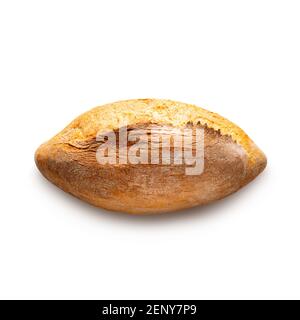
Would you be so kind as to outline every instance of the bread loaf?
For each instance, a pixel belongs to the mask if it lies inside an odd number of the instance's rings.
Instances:
[[[111,210],[139,214],[148,214],[173,211],[209,203],[221,199],[243,187],[264,170],[267,161],[265,156],[244,131],[231,122],[216,114],[192,105],[168,100],[146,99],[138,99],[117,102],[92,109],[77,118],[58,134],[38,148],[35,154],[36,165],[42,174],[49,180],[63,190],[95,206]]]

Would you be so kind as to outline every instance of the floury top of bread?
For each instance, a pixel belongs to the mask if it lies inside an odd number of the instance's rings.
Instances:
[[[43,175],[49,180],[65,191],[96,206],[111,210],[140,214],[147,214],[172,211],[209,203],[222,198],[236,191],[251,181],[265,168],[267,161],[265,155],[255,144],[242,129],[233,123],[217,114],[193,105],[168,100],[152,99],[138,99],[117,102],[94,108],[73,120],[68,126],[50,140],[39,147],[35,156],[36,164]],[[125,126],[129,128],[148,128],[155,127],[155,133],[148,131],[142,139],[150,135],[160,134],[168,138],[175,132],[182,139],[182,131],[174,129],[201,128],[204,133],[204,170],[200,175],[190,176],[185,174],[185,165],[140,163],[122,165],[107,163],[99,163],[96,156],[99,145],[96,139],[99,134],[119,131]]]
[[[232,138],[234,142],[240,144],[248,154],[250,162],[255,162],[256,158],[264,156],[244,131],[236,125],[218,114],[193,105],[175,101],[163,99],[134,99],[128,100],[120,101],[93,108],[72,121],[59,135],[54,138],[61,142],[70,142],[83,141],[91,138],[102,132],[107,132],[111,130],[115,130],[125,125],[129,126],[137,124],[142,124],[146,123],[170,125],[176,127],[183,127],[189,124],[206,126],[219,132]]]

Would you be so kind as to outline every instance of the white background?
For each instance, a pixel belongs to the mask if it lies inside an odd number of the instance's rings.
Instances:
[[[0,285],[0,298],[114,299],[245,299],[300,298],[299,118],[300,94],[300,2],[287,0],[185,1],[114,1],[7,1],[0,1],[0,99],[1,129]],[[264,151],[268,157],[268,169],[252,183],[239,192],[215,204],[178,213],[151,217],[141,217],[109,212],[92,207],[66,194],[45,180],[35,167],[33,156],[36,148],[59,131],[78,115],[94,106],[123,99],[148,97],[172,99],[195,104],[219,113],[240,125]]]

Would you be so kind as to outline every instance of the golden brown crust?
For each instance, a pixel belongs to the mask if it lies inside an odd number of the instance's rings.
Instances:
[[[128,126],[141,123],[157,123],[169,125],[176,127],[185,127],[188,123],[205,125],[219,132],[223,135],[227,135],[244,148],[248,155],[250,160],[256,161],[256,157],[262,156],[246,133],[235,124],[219,115],[194,105],[169,100],[153,99],[137,99],[135,100],[129,100],[121,101],[94,108],[78,117],[59,134],[60,141],[63,137],[68,140],[84,140],[95,135],[100,131],[108,131],[117,129],[126,124]]]
[[[264,155],[241,129],[229,121],[216,114],[194,106],[168,100],[143,99],[123,101],[95,108],[77,118],[60,133],[38,149],[36,153],[36,164],[45,177],[64,190],[94,205],[112,210],[134,213],[150,213],[171,211],[208,203],[226,196],[237,190],[257,176],[266,167],[266,159]],[[99,144],[95,139],[97,134],[120,129],[123,125],[141,127],[155,125],[157,129],[168,134],[175,128],[183,128],[189,126],[203,128],[205,133],[205,145],[204,152],[205,168],[203,173],[199,176],[190,176],[185,174],[183,165],[153,165],[149,164],[101,165],[97,162],[95,154]]]

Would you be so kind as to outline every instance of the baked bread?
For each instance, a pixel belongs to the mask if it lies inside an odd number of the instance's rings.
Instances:
[[[169,100],[147,99],[138,99],[117,102],[94,108],[78,117],[58,134],[38,148],[35,154],[36,165],[42,174],[49,180],[63,190],[95,206],[111,210],[139,214],[148,214],[172,211],[206,204],[225,197],[241,188],[255,178],[266,166],[267,161],[265,155],[239,127],[217,114],[192,105]],[[167,148],[172,151],[176,150],[174,136],[184,141],[185,132],[192,132],[194,140],[196,129],[203,133],[202,142],[202,174],[187,174],[187,167],[192,167],[183,163],[177,165],[174,161],[176,155],[164,161]],[[130,163],[127,158],[120,161],[123,149],[129,150],[131,146],[118,144],[120,135],[123,131],[129,134],[134,133],[144,145],[155,137],[160,136],[156,145],[159,149],[160,161],[153,163],[139,162]],[[107,138],[111,133],[117,137],[116,142],[116,163],[100,162],[97,156],[100,147],[107,143]],[[170,145],[166,146],[161,142],[165,139],[170,141]],[[189,145],[195,153],[195,140]],[[107,156],[108,150],[102,152],[102,156]],[[151,156],[151,150],[143,154]]]

